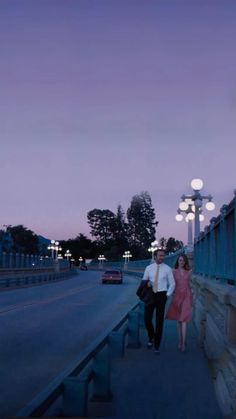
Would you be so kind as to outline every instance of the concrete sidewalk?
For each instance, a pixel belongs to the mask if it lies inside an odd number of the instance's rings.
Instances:
[[[214,386],[210,376],[207,361],[202,350],[198,345],[196,332],[192,324],[189,325],[188,334],[187,349],[185,353],[180,352],[177,348],[176,322],[166,321],[160,355],[155,354],[153,349],[146,349],[147,339],[145,329],[141,328],[140,338],[142,346],[138,349],[132,349],[126,348],[124,358],[113,361],[111,383],[113,398],[111,418],[122,419],[219,419],[223,417],[218,406],[214,390]]]

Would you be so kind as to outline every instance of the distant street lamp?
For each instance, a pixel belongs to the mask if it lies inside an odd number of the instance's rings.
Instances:
[[[150,247],[148,248],[148,252],[151,252],[152,254],[152,262],[154,259],[154,253],[158,248],[158,241],[156,240],[152,242]]]
[[[72,255],[70,252],[69,248],[68,250],[66,250],[65,256],[67,259],[68,262],[69,260],[69,259]]]
[[[83,258],[81,256],[79,257],[80,267],[82,266]]]
[[[58,251],[60,251],[63,249],[59,246],[59,242],[54,240],[51,240],[51,244],[52,245],[48,246],[48,250],[51,250],[51,256],[53,260],[55,258],[57,261],[58,255]]]
[[[55,240],[51,240],[51,244],[52,245],[48,246],[48,250],[51,250],[51,258],[54,259],[54,248]]]
[[[186,216],[185,220],[189,223],[188,236],[188,244],[192,245],[192,221],[194,220],[195,225],[194,226],[194,237],[195,239],[199,236],[200,232],[200,221],[204,221],[204,216],[202,213],[202,208],[203,200],[207,198],[206,209],[210,211],[215,210],[215,205],[212,201],[212,195],[207,195],[205,196],[200,194],[200,190],[202,189],[203,185],[203,181],[200,179],[193,179],[191,182],[191,186],[193,190],[193,195],[182,195],[182,200],[179,205],[179,209],[177,210],[178,214],[176,216],[176,221],[182,221],[183,217],[181,212],[185,212]]]
[[[103,267],[103,263],[106,259],[104,255],[99,255],[98,259],[100,268],[102,269]]]
[[[55,249],[55,259],[59,258],[58,257],[58,251],[62,251],[62,249],[59,245],[59,242],[55,242],[57,243]]]
[[[122,257],[125,259],[124,265],[125,264],[126,266],[129,262],[129,260],[132,256],[132,255],[130,251],[125,251]]]

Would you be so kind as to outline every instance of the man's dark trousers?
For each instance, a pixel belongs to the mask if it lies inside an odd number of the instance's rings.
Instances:
[[[165,306],[167,299],[166,291],[160,291],[162,292],[153,293],[153,304],[145,305],[144,319],[146,328],[148,333],[149,341],[154,340],[154,344],[155,348],[159,348],[161,341],[163,329],[164,318],[165,310]],[[153,318],[153,313],[156,308],[156,312],[155,333],[152,320]]]

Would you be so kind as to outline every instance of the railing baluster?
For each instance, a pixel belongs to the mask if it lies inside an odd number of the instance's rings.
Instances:
[[[63,411],[64,417],[73,417],[77,416],[88,417],[88,377],[66,377],[63,383]]]
[[[91,401],[110,401],[112,398],[112,394],[110,390],[110,365],[109,350],[107,346],[97,353],[94,358],[93,368],[94,374],[94,393]]]

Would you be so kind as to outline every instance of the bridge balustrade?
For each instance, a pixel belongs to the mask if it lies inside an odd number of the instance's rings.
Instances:
[[[236,285],[236,262],[235,264],[236,256],[236,197],[228,204],[222,207],[219,216],[211,219],[211,222],[199,236],[194,245],[194,272],[209,278],[214,278],[233,285]]]
[[[53,259],[51,258],[39,255],[32,255],[20,253],[6,252],[0,252],[0,270],[8,268],[6,269],[12,268],[10,269],[19,268],[27,268],[48,267],[53,266]]]
[[[214,380],[215,388],[217,396],[222,412],[228,417],[234,417],[236,410],[236,213],[235,209],[236,203],[236,195],[229,204],[222,207],[217,218],[212,218],[210,224],[199,236],[194,245],[193,270],[192,283],[193,287],[194,301],[193,319],[198,331],[199,343],[203,348],[209,361],[212,376]]]
[[[71,269],[67,260],[57,260],[39,255],[32,255],[7,252],[0,252],[0,289],[2,288],[14,286],[21,286],[27,284],[31,284],[44,281],[59,279],[76,272]]]

